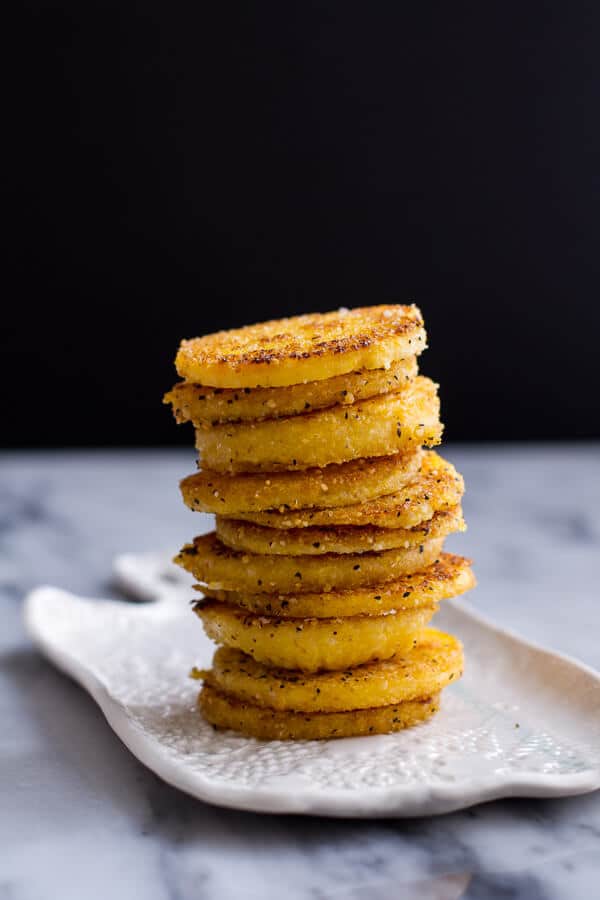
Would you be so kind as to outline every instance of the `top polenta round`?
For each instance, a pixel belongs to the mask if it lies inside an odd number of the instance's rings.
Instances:
[[[426,336],[420,311],[413,305],[381,305],[326,313],[318,313],[271,321],[182,341],[175,362],[178,374],[187,381],[218,388],[273,387],[327,379],[362,369],[388,368],[395,360],[419,354],[425,347]]]

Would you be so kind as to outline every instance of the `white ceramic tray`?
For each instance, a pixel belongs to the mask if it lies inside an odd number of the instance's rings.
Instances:
[[[264,812],[373,817],[438,814],[497,797],[516,796],[557,797],[600,789],[600,675],[585,666],[532,645],[491,625],[460,602],[446,601],[434,624],[457,634],[465,642],[467,665],[464,679],[444,692],[441,711],[429,722],[398,734],[317,742],[260,742],[230,733],[217,733],[201,719],[194,704],[199,685],[186,677],[192,665],[209,666],[214,648],[188,606],[193,597],[190,578],[171,564],[167,555],[120,556],[115,563],[116,579],[132,598],[154,602],[134,603],[87,600],[51,587],[40,587],[27,597],[25,613],[29,634],[40,649],[57,667],[80,683],[98,703],[110,725],[136,757],[167,782],[200,799],[223,806]]]

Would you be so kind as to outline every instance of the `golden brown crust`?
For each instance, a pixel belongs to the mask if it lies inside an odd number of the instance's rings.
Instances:
[[[341,671],[310,673],[266,666],[239,650],[222,646],[215,652],[211,671],[192,674],[227,696],[262,707],[284,711],[329,712],[365,709],[399,703],[438,693],[451,683],[461,677],[464,664],[462,644],[455,638],[429,627],[421,632],[413,649],[404,655],[397,654],[388,660],[368,663]]]
[[[330,508],[343,506],[349,503],[361,504],[383,494],[389,494],[402,488],[416,476],[424,453],[418,448],[384,457],[353,460],[349,462],[295,472],[286,471],[266,474],[244,473],[235,475],[219,473],[206,469],[185,478],[180,485],[183,498],[187,506],[194,510],[233,516],[265,510],[278,510],[282,513],[301,507]]]
[[[417,354],[424,348],[426,340],[421,313],[416,306],[389,305],[358,308],[353,310],[311,314],[266,322],[183,341],[176,356],[177,373],[186,381],[220,388],[267,387],[282,386],[320,380],[363,369],[386,368],[395,360]]]
[[[434,451],[423,451],[423,460],[420,470],[411,481],[393,492],[369,500],[331,508],[316,508],[290,509],[239,513],[234,517],[272,528],[283,529],[304,528],[313,526],[362,525],[375,525],[385,528],[410,528],[433,517],[435,512],[453,507],[459,503],[464,491],[464,482],[453,466]]]
[[[236,731],[246,736],[264,740],[317,740],[369,735],[394,732],[424,722],[439,709],[439,695],[390,706],[384,706],[363,711],[323,713],[294,713],[271,710],[231,698],[208,685],[204,685],[199,695],[198,701],[203,717],[216,728]]]
[[[200,453],[203,467],[222,472],[278,471],[308,468],[346,462],[353,459],[385,456],[423,445],[434,446],[441,441],[442,428],[439,418],[439,402],[436,385],[428,378],[419,376],[399,392],[358,402],[346,407],[340,406],[280,419],[196,429],[196,445]]]
[[[440,556],[444,538],[431,539],[414,548],[389,550],[378,553],[348,554],[328,554],[319,557],[301,556],[268,556],[231,550],[221,543],[213,532],[196,538],[182,549],[174,561],[192,574],[201,582],[212,589],[242,592],[259,590],[269,593],[287,593],[340,590],[392,581],[408,573],[417,571],[430,565]]]
[[[247,522],[216,516],[216,532],[219,539],[227,546],[233,549],[252,553],[283,556],[318,556],[329,553],[350,554],[414,547],[428,539],[444,537],[451,533],[466,530],[460,505],[436,512],[432,518],[409,529],[395,528],[380,528],[376,526],[335,525],[328,527],[311,527],[283,530],[266,527]]]
[[[283,387],[227,389],[213,388],[187,382],[179,382],[165,396],[163,402],[171,404],[177,423],[190,422],[196,425],[216,425],[224,423],[280,418],[340,404],[345,405],[387,393],[397,391],[416,377],[418,369],[415,357],[394,361],[389,369],[376,369],[350,373],[320,381]]]
[[[407,609],[431,603],[438,603],[447,598],[458,596],[473,588],[477,584],[468,559],[443,552],[438,561],[419,571],[381,585],[325,593],[320,590],[313,592],[285,594],[236,592],[195,587],[205,595],[224,603],[258,615],[303,618],[307,617],[328,618],[340,616],[377,615],[399,609]]]

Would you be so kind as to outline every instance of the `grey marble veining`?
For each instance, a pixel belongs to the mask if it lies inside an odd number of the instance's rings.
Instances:
[[[15,900],[90,898],[164,900],[260,898],[264,900],[421,898],[428,900],[515,898],[526,900],[587,900],[600,895],[600,794],[557,801],[504,800],[438,818],[400,821],[351,821],[261,816],[209,807],[163,784],[134,759],[107,726],[95,704],[80,689],[42,660],[29,646],[21,622],[21,598],[30,587],[47,582],[92,596],[111,596],[110,564],[117,551],[175,548],[199,528],[200,517],[182,507],[175,482],[194,467],[190,452],[119,452],[18,454],[0,457],[0,586],[2,593],[0,655],[0,897]],[[549,448],[444,448],[465,475],[469,492],[464,503],[470,531],[451,540],[452,549],[474,556],[480,584],[471,601],[485,614],[509,628],[600,668],[600,592],[597,576],[600,553],[600,447],[575,445]]]

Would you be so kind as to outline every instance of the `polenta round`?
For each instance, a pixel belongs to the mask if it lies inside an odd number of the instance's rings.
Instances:
[[[436,512],[455,506],[459,503],[464,491],[463,479],[452,465],[432,450],[423,451],[422,463],[419,471],[409,483],[392,492],[385,490],[382,496],[356,503],[328,508],[288,508],[259,512],[239,512],[234,517],[272,528],[283,529],[307,528],[313,526],[331,527],[341,525],[374,525],[385,528],[409,528],[431,519]]]
[[[198,591],[215,600],[257,615],[299,618],[328,618],[340,616],[379,615],[393,610],[408,609],[441,601],[464,593],[475,586],[475,577],[470,567],[470,559],[442,552],[438,561],[420,571],[405,575],[393,581],[373,586],[325,593],[321,590],[302,593],[262,593],[238,592],[195,586]]]
[[[304,469],[346,462],[353,459],[384,456],[423,445],[434,446],[440,442],[443,428],[439,420],[439,403],[436,384],[429,379],[419,376],[401,391],[358,402],[346,407],[339,406],[285,418],[196,429],[196,444],[203,467],[222,472],[280,471],[287,469]]]
[[[220,473],[204,469],[183,479],[180,486],[184,502],[193,510],[239,517],[243,513],[257,513],[265,510],[278,511],[283,515],[299,508],[337,508],[349,503],[359,505],[381,495],[400,490],[417,475],[423,456],[423,450],[417,448],[387,456],[370,459],[358,459],[346,463],[308,469],[301,472],[287,471],[266,474],[248,473],[234,475]]]
[[[425,346],[426,338],[421,313],[415,305],[382,305],[306,315],[265,322],[182,341],[175,362],[178,374],[186,381],[221,388],[267,387],[282,386],[322,380],[365,369],[388,368],[395,360],[419,354]]]
[[[246,736],[264,740],[318,740],[391,733],[416,725],[429,719],[439,708],[439,694],[390,706],[382,706],[360,711],[321,713],[298,713],[272,710],[230,697],[205,684],[199,694],[198,703],[204,719],[216,728],[236,731]]]
[[[236,649],[221,646],[215,653],[211,669],[203,672],[194,671],[191,676],[204,679],[204,683],[238,700],[281,711],[328,712],[358,710],[398,703],[436,694],[461,677],[464,664],[462,645],[456,638],[437,630],[428,628],[421,632],[413,649],[404,655],[398,653],[388,660],[369,663],[341,671],[310,673],[266,666]]]
[[[466,530],[460,505],[450,509],[437,512],[432,518],[409,529],[346,525],[325,527],[312,527],[284,530],[275,529],[233,519],[216,517],[216,534],[225,545],[233,549],[259,554],[301,556],[305,555],[318,556],[330,553],[339,554],[350,554],[382,551],[401,548],[406,549],[422,544],[424,540],[443,537],[451,533]]]
[[[376,369],[350,373],[325,380],[283,387],[227,389],[213,388],[187,382],[179,382],[164,396],[164,402],[172,406],[177,423],[191,422],[196,425],[215,425],[230,422],[250,421],[295,415],[339,404],[346,405],[376,396],[397,391],[415,378],[418,370],[416,357],[393,361],[389,369]]]
[[[198,581],[213,589],[223,590],[277,593],[341,590],[388,582],[408,573],[423,569],[438,559],[443,545],[443,538],[430,539],[415,547],[359,554],[327,554],[323,556],[269,556],[232,550],[221,543],[213,532],[196,538],[182,549],[174,561],[195,576]]]
[[[387,659],[396,654],[413,648],[418,633],[426,627],[437,609],[435,604],[374,616],[338,617],[330,619],[296,619],[251,615],[239,609],[214,601],[204,601],[195,605],[194,609],[202,621],[207,635],[216,643],[235,648],[268,665],[305,671],[338,670],[360,665],[373,659]]]

